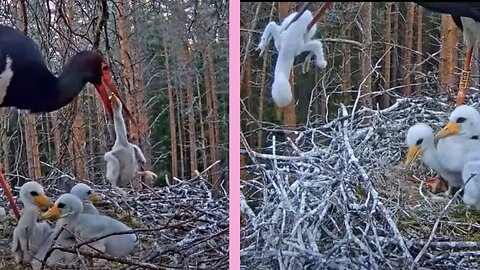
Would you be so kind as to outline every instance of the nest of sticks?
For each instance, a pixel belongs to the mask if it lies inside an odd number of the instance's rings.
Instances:
[[[341,105],[336,118],[325,124],[313,127],[309,126],[298,132],[295,141],[275,142],[263,153],[257,152],[247,146],[243,152],[248,158],[248,179],[242,182],[241,207],[242,222],[241,237],[241,269],[478,269],[480,265],[480,215],[465,207],[458,193],[452,198],[435,195],[429,192],[422,180],[435,175],[418,160],[413,168],[407,169],[403,166],[406,151],[405,138],[408,128],[418,122],[428,123],[435,131],[444,125],[454,107],[431,97],[397,99],[395,104],[384,110],[358,109],[353,115],[351,109]],[[478,102],[469,101],[471,106],[479,107]]]
[[[94,252],[85,251],[74,247],[60,249],[69,252],[81,252],[85,258],[95,258],[93,267],[84,260],[77,262],[76,269],[228,269],[228,246],[229,240],[228,199],[227,195],[213,195],[211,186],[201,173],[195,178],[179,182],[173,185],[155,188],[148,188],[141,191],[129,190],[129,198],[125,200],[105,185],[92,185],[93,189],[104,196],[104,201],[97,207],[101,213],[115,218],[127,224],[136,232],[140,239],[140,247],[131,255],[125,258],[117,258]],[[13,258],[10,253],[11,238],[16,221],[13,215],[7,215],[0,230],[3,235],[0,245],[1,269],[15,269]],[[47,195],[54,200],[66,191],[58,191],[54,182],[44,185]],[[44,269],[72,269],[71,265],[61,265],[50,268],[45,266]],[[3,205],[9,210],[9,205]],[[77,247],[83,244],[78,242]]]

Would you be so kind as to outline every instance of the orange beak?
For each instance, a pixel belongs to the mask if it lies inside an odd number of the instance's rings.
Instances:
[[[110,102],[108,93],[107,88],[119,99],[122,105],[123,109],[130,121],[136,125],[138,125],[134,119],[132,114],[125,104],[121,96],[117,87],[113,81],[110,73],[108,70],[104,70],[102,76],[102,83],[95,85],[96,89],[99,94],[103,104],[109,114],[110,120],[113,116],[113,109]]]

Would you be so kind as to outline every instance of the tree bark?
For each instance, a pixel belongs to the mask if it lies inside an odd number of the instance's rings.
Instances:
[[[253,102],[252,77],[251,56],[249,55],[246,57],[244,69],[245,71],[245,78],[244,82],[246,91],[247,105],[247,109],[250,114],[254,114],[253,107]],[[253,134],[252,121],[246,121],[245,124],[245,136],[249,144],[253,146],[254,144],[254,138]]]
[[[177,138],[175,120],[175,103],[173,93],[173,88],[171,80],[169,59],[168,48],[166,39],[166,35],[163,35],[163,43],[165,58],[165,66],[167,81],[167,86],[169,105],[169,121],[170,131],[171,137],[170,135],[171,147],[171,170],[172,178],[178,176],[178,172],[177,165],[178,161],[177,154]]]
[[[342,97],[342,102],[346,104],[350,104],[352,96],[350,92],[352,89],[352,80],[351,57],[352,59],[351,50],[351,45],[347,43],[342,43],[342,88],[343,92]],[[341,23],[341,32],[342,38],[346,39],[350,39],[352,34],[351,23],[351,13],[348,4],[345,4],[345,9],[342,14],[344,18]]]
[[[133,23],[135,31],[134,54],[137,63],[134,66],[135,76],[134,76],[137,93],[136,94],[136,105],[138,112],[138,122],[140,130],[138,143],[144,154],[146,161],[144,165],[144,170],[151,170],[152,166],[152,151],[150,143],[150,132],[151,134],[149,123],[149,110],[147,106],[147,95],[144,77],[144,69],[141,54],[143,50],[142,43],[142,35],[141,24],[138,23],[137,16],[137,12],[140,8],[140,4],[136,1],[132,1],[133,8],[132,11]],[[142,182],[143,182],[150,187],[154,184],[151,183],[149,178],[141,178]]]
[[[404,96],[410,96],[411,94],[411,64],[412,53],[411,49],[413,48],[413,26],[415,14],[415,6],[416,4],[412,2],[408,2],[407,7],[407,19],[406,42],[406,48],[408,48],[404,50],[403,80],[404,78]]]
[[[384,83],[384,90],[390,89],[391,73],[391,63],[392,41],[392,3],[386,3],[386,28],[385,32],[386,46],[386,55],[385,53],[383,72],[385,80]],[[390,106],[390,99],[388,94],[384,93],[381,97],[381,108],[386,108]]]
[[[85,144],[85,125],[82,108],[83,108],[82,96],[84,96],[84,93],[82,93],[76,97],[70,106],[71,106],[73,113],[72,136],[69,143],[70,152],[70,156],[73,161],[75,176],[82,183],[86,178],[86,160],[87,156]],[[74,29],[74,21],[73,0],[66,0],[66,23],[70,26],[64,25],[65,37],[69,38],[64,43],[64,50],[68,52],[68,46],[69,42],[72,38],[72,33],[67,29]]]
[[[122,76],[126,97],[126,103],[130,110],[132,114],[134,119],[138,122],[138,110],[135,97],[136,95],[131,58],[130,53],[131,51],[128,37],[127,24],[126,20],[124,0],[115,0],[117,7],[118,12],[117,19],[118,35],[120,43],[120,53]],[[138,144],[139,136],[139,132],[136,126],[130,123],[129,127],[129,141],[134,144]]]
[[[268,86],[267,77],[267,67],[269,63],[269,51],[267,50],[266,49],[264,53],[265,55],[263,59],[261,78],[260,87],[259,99],[258,104],[258,121],[261,122],[263,121],[265,92]],[[262,148],[263,142],[263,131],[259,129],[258,131],[257,129],[257,146],[258,148]],[[274,12],[274,6],[276,6],[272,4],[270,10],[269,21],[272,21]]]
[[[398,86],[399,82],[398,77],[398,68],[400,64],[399,61],[399,57],[398,48],[397,46],[393,46],[392,55],[392,80],[393,84],[391,86],[393,87]],[[401,44],[399,42],[399,10],[400,2],[394,2],[393,6],[394,10],[393,17],[393,44],[397,45]]]
[[[365,80],[363,87],[359,91],[364,97],[362,102],[364,106],[371,108],[372,106],[371,86],[372,84],[371,74],[370,74],[372,66],[371,67],[372,44],[372,2],[364,2],[361,9],[362,9],[360,19],[361,17],[361,24],[363,29],[362,38],[363,38],[362,42],[364,51],[361,55],[361,81]]]
[[[191,177],[195,176],[195,172],[197,169],[196,144],[196,129],[194,111],[193,109],[194,105],[194,99],[191,74],[191,60],[192,60],[190,47],[186,40],[184,41],[183,48],[183,54],[185,66],[184,70],[185,72],[186,91],[187,95],[188,115],[188,123],[189,145],[189,149],[190,157],[189,155],[190,169],[190,175]]]
[[[416,19],[417,27],[417,47],[416,49],[418,53],[416,55],[416,82],[415,80],[416,85],[415,90],[416,92],[420,92],[422,88],[421,82],[421,78],[420,74],[422,71],[422,63],[421,65],[422,60],[423,42],[423,7],[418,5],[417,8],[417,21]]]
[[[292,100],[288,106],[284,109],[284,123],[287,128],[289,127],[291,128],[295,127],[296,123],[295,93],[294,88],[294,70],[292,69],[290,76],[290,80],[292,95]],[[279,17],[280,21],[282,21],[289,15],[289,11],[291,4],[291,2],[279,2]],[[290,132],[286,135],[293,141],[294,141],[296,137],[296,133]]]
[[[441,50],[440,55],[439,76],[439,80],[441,85],[445,85],[448,89],[452,89],[455,85],[455,77],[454,70],[457,65],[457,49],[458,43],[457,28],[455,24],[450,15],[442,15],[441,30]],[[453,93],[448,90],[448,94],[451,98]]]
[[[36,127],[36,117],[32,114],[27,113],[23,115],[25,130],[25,136],[26,150],[28,166],[29,178],[34,179],[32,180],[40,181],[41,176],[41,172],[38,141]],[[18,19],[17,23],[23,32],[27,33],[27,19],[25,16],[26,13],[24,1],[18,1],[17,3]]]
[[[222,159],[220,151],[221,137],[219,109],[219,104],[217,94],[217,79],[215,71],[216,70],[214,60],[214,53],[210,46],[206,47],[207,52],[208,72],[210,78],[210,91],[212,102],[212,112],[215,135],[214,143],[212,148],[212,152],[214,155],[215,161]],[[219,163],[213,166],[211,175],[212,175],[213,186],[218,190],[220,187],[221,168],[221,164]]]

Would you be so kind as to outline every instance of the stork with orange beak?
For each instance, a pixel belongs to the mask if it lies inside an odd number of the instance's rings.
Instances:
[[[123,105],[123,109],[132,122],[136,125],[134,118],[122,100],[118,89],[113,82],[109,66],[106,60],[100,52],[88,50],[79,52],[68,61],[59,77],[54,76],[46,66],[39,50],[34,41],[24,33],[11,27],[0,25],[0,107],[13,107],[33,113],[51,112],[59,109],[70,103],[81,91],[87,83],[92,83],[95,87],[111,120],[113,116],[113,110],[108,98],[107,88],[118,98]],[[14,211],[17,218],[19,218],[18,211],[8,186],[2,176],[0,182]]]

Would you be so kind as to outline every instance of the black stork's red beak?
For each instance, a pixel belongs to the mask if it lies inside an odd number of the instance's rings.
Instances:
[[[132,114],[125,104],[122,98],[116,85],[112,80],[112,78],[109,66],[106,63],[102,62],[102,82],[99,84],[95,84],[96,89],[99,94],[103,104],[107,111],[111,120],[113,116],[113,109],[109,99],[109,94],[107,91],[107,87],[111,93],[115,95],[120,101],[123,109],[132,123],[137,124]]]

